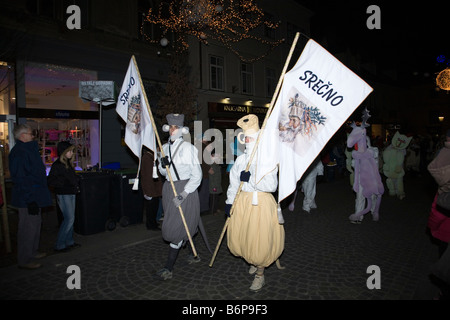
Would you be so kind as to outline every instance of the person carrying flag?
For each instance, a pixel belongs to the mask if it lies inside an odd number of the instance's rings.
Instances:
[[[164,218],[162,226],[162,235],[164,240],[170,243],[168,257],[166,264],[156,275],[162,280],[167,280],[172,278],[172,271],[180,249],[189,239],[181,217],[180,212],[178,207],[181,206],[189,232],[192,236],[197,232],[198,228],[202,229],[200,214],[200,203],[197,189],[202,181],[202,171],[198,157],[198,150],[190,143],[183,140],[182,134],[188,132],[187,128],[183,126],[184,122],[184,114],[168,114],[166,117],[168,124],[163,126],[163,131],[170,133],[169,141],[163,145],[163,150],[165,157],[160,158],[159,170],[162,175],[167,177],[166,165],[168,166],[176,190],[177,196],[175,197],[170,181],[166,180],[163,186],[162,195],[162,201],[164,213]],[[191,255],[187,262],[199,262],[201,258]]]
[[[252,161],[249,171],[245,171],[260,130],[257,115],[249,114],[238,120],[237,125],[244,130],[246,148],[244,153],[237,158],[230,172],[230,183],[227,192],[225,211],[229,219],[227,235],[228,248],[233,255],[244,258],[250,265],[249,274],[255,274],[250,290],[256,292],[260,290],[265,284],[264,270],[279,258],[283,251],[285,237],[284,228],[278,217],[279,208],[271,192],[277,191],[278,179],[278,167],[268,173],[260,180],[256,181],[256,161]],[[240,194],[236,195],[241,182],[244,182]],[[231,206],[237,197],[233,210],[230,215]]]

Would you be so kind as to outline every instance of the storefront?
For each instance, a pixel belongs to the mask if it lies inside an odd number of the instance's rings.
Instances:
[[[56,145],[59,141],[66,140],[76,145],[75,164],[79,170],[86,169],[95,165],[99,162],[99,109],[97,103],[83,101],[79,96],[79,82],[96,80],[98,75],[96,71],[49,64],[30,62],[23,62],[17,66],[3,61],[0,66],[0,78],[5,79],[2,83],[2,87],[0,103],[0,143],[2,150],[5,176],[8,177],[8,155],[15,142],[12,131],[15,122],[29,124],[32,128],[40,147],[41,156],[48,170],[57,157]],[[16,91],[22,102],[17,104]]]

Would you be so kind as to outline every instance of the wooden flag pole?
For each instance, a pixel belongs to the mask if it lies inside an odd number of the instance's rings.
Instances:
[[[148,101],[143,85],[140,73],[137,64],[136,60],[134,55],[131,57],[136,68],[137,74],[138,74],[141,88],[141,90],[144,94],[144,97],[150,117],[155,134],[161,153],[162,157],[166,157],[165,156],[155,123]],[[180,215],[186,231],[193,253],[194,257],[196,257],[197,253],[188,228],[182,209],[180,204],[179,209]],[[169,180],[171,184],[175,197],[177,197],[177,193],[175,188],[171,174],[168,166],[166,166],[166,170],[168,174]],[[156,153],[156,150],[153,151]]]
[[[252,162],[253,158],[256,153],[257,149],[262,133],[265,128],[267,121],[271,113],[280,90],[287,68],[289,64],[298,40],[301,33],[297,32],[290,49],[290,51],[281,74],[275,91],[271,101],[270,106],[267,112],[262,126],[258,135],[257,140],[253,149],[248,163],[245,171],[248,172]],[[208,267],[212,267],[214,261],[220,246],[229,223],[229,217],[228,217],[224,226],[212,258]],[[232,213],[235,206],[236,200],[240,194],[241,190],[243,186],[243,182],[241,181],[231,208],[230,211],[230,217]]]

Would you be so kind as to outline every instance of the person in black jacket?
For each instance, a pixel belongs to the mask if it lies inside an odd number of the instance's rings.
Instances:
[[[40,263],[34,262],[34,258],[43,258],[46,253],[38,252],[40,237],[42,219],[41,214],[41,208],[52,206],[51,194],[48,190],[46,176],[46,170],[40,155],[38,143],[34,138],[33,129],[27,124],[21,124],[14,127],[14,132],[15,144],[9,155],[9,168],[13,185],[11,192],[11,204],[18,208],[17,258],[19,268],[28,269],[35,269],[41,267]]]
[[[75,211],[76,195],[78,192],[78,178],[75,171],[73,163],[74,161],[74,150],[75,146],[66,141],[60,141],[57,146],[58,159],[53,163],[48,176],[48,185],[56,194],[57,202],[63,214],[63,219],[57,236],[57,240],[55,248],[55,252],[65,252],[72,248],[78,247],[81,245],[74,242],[73,235],[73,226],[75,218]]]

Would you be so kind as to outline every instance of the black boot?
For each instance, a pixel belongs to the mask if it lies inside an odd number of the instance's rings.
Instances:
[[[179,249],[175,249],[171,247],[169,247],[169,249],[167,261],[165,267],[156,273],[156,276],[161,280],[167,280],[172,278],[172,271],[178,255]]]

